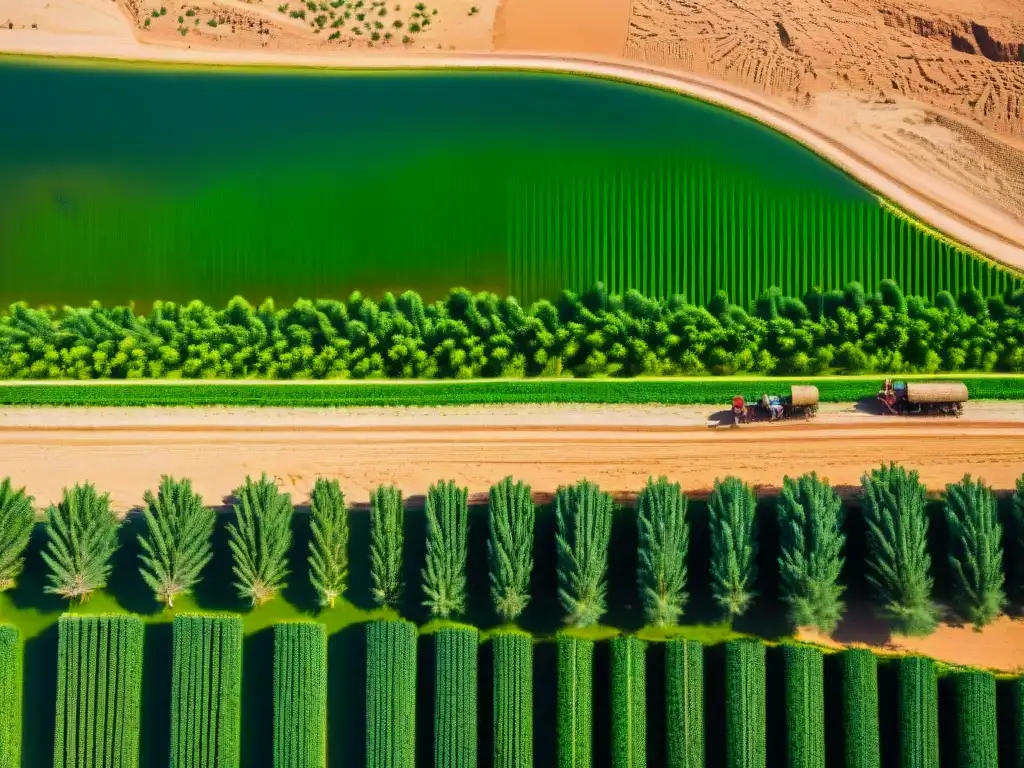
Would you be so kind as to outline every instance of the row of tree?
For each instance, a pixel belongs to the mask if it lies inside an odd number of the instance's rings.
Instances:
[[[1024,371],[1024,292],[987,297],[972,288],[957,299],[943,291],[933,301],[906,295],[888,279],[872,294],[855,282],[842,291],[809,290],[803,298],[784,297],[774,288],[748,308],[735,305],[721,292],[705,307],[688,304],[681,295],[659,301],[631,291],[623,296],[609,295],[600,284],[580,296],[566,291],[557,301],[540,301],[525,309],[513,298],[456,289],[444,300],[428,304],[412,291],[374,301],[355,293],[347,301],[301,300],[279,311],[269,299],[257,308],[237,297],[220,311],[196,301],[184,305],[158,302],[147,315],[137,315],[132,307],[37,309],[16,303],[0,320],[0,379],[185,378],[469,378],[473,377],[686,375],[751,373],[804,375],[837,372]]]
[[[925,491],[916,473],[890,463],[863,476],[864,513],[868,537],[867,571],[885,615],[907,634],[928,633],[937,623],[938,611],[933,601]],[[793,624],[832,632],[843,614],[844,510],[838,494],[813,472],[795,479],[786,477],[777,505],[781,591]],[[177,596],[190,593],[210,561],[216,512],[192,489],[190,481],[164,477],[157,493],[144,494],[145,531],[140,536],[142,577],[159,601],[170,607]],[[607,579],[613,510],[612,496],[587,480],[557,489],[556,499],[558,595],[569,625],[583,627],[598,623],[607,610]],[[949,532],[948,556],[960,612],[978,627],[992,621],[1005,606],[1002,529],[991,488],[968,477],[946,488],[945,509]],[[649,480],[637,500],[638,587],[648,623],[658,626],[678,624],[686,606],[690,528],[688,501],[680,486],[663,478]],[[46,510],[47,543],[41,555],[49,570],[47,592],[82,601],[107,584],[120,523],[106,496],[87,483],[65,490],[62,501]],[[236,489],[235,517],[228,526],[236,590],[255,606],[273,599],[287,583],[294,509],[290,497],[265,475]],[[711,591],[725,618],[744,615],[756,596],[758,523],[754,490],[736,477],[715,482],[709,505]],[[536,511],[530,487],[509,477],[490,488],[488,551],[491,593],[495,610],[504,621],[515,622],[530,601]],[[424,603],[437,618],[463,615],[467,605],[468,524],[467,489],[447,480],[431,486],[426,497],[427,547],[422,576]],[[310,579],[323,607],[331,607],[346,592],[349,572],[349,516],[338,481],[319,478],[311,493]],[[371,495],[370,568],[374,601],[381,606],[397,606],[403,591],[405,510],[401,493],[395,486],[380,486]],[[14,587],[35,520],[32,499],[6,479],[0,486],[0,591]],[[1024,476],[1015,495],[1015,531],[1024,538]]]

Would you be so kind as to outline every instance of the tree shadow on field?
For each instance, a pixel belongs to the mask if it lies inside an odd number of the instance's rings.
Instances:
[[[67,601],[57,595],[47,593],[49,571],[40,554],[45,550],[48,539],[45,523],[37,523],[32,531],[29,542],[24,554],[24,567],[16,582],[15,588],[8,593],[16,609],[21,610],[31,609],[41,613],[61,613],[69,607]]]
[[[24,678],[22,708],[22,766],[54,766],[54,735],[58,664],[58,625],[48,626],[42,633],[24,642],[23,673]]]
[[[493,641],[489,641],[480,645],[478,655],[477,716],[478,737],[477,742],[477,765],[492,765],[494,745],[494,700],[493,696],[494,674],[494,658]]]
[[[297,506],[291,520],[292,544],[288,551],[289,569],[286,586],[282,592],[282,597],[304,614],[313,617],[321,611],[318,595],[310,580],[309,549],[312,536],[310,508],[306,506]]]
[[[167,764],[170,752],[171,696],[173,656],[173,624],[166,623],[147,625],[145,632],[143,666],[140,745],[140,765],[156,768]]]
[[[533,712],[534,716],[534,765],[554,765],[557,752],[557,719],[558,679],[557,643],[552,640],[534,644]]]
[[[343,768],[366,765],[366,693],[367,677],[366,668],[367,652],[365,623],[348,625],[328,638],[328,703],[327,707],[328,729],[328,767],[333,768]]]
[[[273,693],[274,629],[268,628],[243,638],[243,656],[241,752],[241,764],[247,768],[269,768],[273,763]]]
[[[213,557],[204,569],[200,580],[195,586],[193,595],[198,609],[204,611],[220,611],[243,614],[251,610],[251,604],[239,595],[235,586],[236,578],[233,571],[233,560],[229,544],[228,524],[234,520],[233,507],[234,497],[225,497],[225,506],[218,508],[212,540]]]
[[[435,761],[435,726],[434,719],[435,707],[436,643],[434,635],[422,635],[418,638],[417,649],[417,675],[415,709],[416,713],[416,765],[420,768],[433,768]]]
[[[140,574],[142,547],[138,538],[147,531],[145,520],[142,516],[140,509],[136,508],[129,512],[118,531],[118,548],[111,559],[111,571],[106,590],[124,610],[140,615],[151,615],[159,613],[163,607]]]

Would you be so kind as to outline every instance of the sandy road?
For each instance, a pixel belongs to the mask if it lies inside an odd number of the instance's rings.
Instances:
[[[815,470],[837,485],[856,485],[863,471],[892,459],[918,470],[924,483],[936,490],[970,472],[999,489],[1011,489],[1024,470],[1024,422],[1019,404],[978,404],[963,419],[887,418],[857,412],[850,406],[826,406],[817,420],[808,423],[755,425],[738,429],[708,429],[709,409],[588,406],[525,406],[502,408],[302,410],[272,409],[8,409],[0,411],[0,467],[44,505],[59,498],[62,487],[87,479],[109,493],[116,509],[127,510],[140,503],[144,490],[156,487],[162,473],[189,477],[208,503],[221,504],[247,475],[268,471],[298,503],[304,503],[316,476],[338,477],[351,503],[365,503],[375,484],[394,482],[409,496],[421,495],[432,481],[452,478],[468,486],[472,496],[482,500],[491,484],[510,473],[530,483],[538,494],[548,494],[560,485],[585,477],[618,494],[635,493],[650,475],[666,474],[692,493],[708,489],[716,478],[734,473],[759,486],[778,486],[785,475]]]

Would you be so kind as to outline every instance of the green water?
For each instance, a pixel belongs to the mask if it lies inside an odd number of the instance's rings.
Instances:
[[[888,276],[921,295],[976,286],[987,292],[1018,285],[1018,277],[974,258],[891,214],[863,187],[805,149],[752,121],[684,97],[619,83],[562,75],[484,72],[422,73],[312,73],[37,63],[0,58],[0,92],[16,112],[0,125],[0,301],[51,305],[200,299],[218,304],[239,293],[255,303],[271,295],[279,304],[303,297],[344,297],[355,289],[371,295],[414,289],[433,299],[455,286],[513,294],[526,301],[603,281],[615,292],[633,288],[658,296],[678,293],[703,303],[719,288],[745,303],[771,284],[798,295],[812,284],[831,289],[857,279],[872,287]]]

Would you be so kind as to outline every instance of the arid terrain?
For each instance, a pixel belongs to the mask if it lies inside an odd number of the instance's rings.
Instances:
[[[353,56],[450,52],[534,52],[599,57],[701,76],[777,105],[855,150],[877,156],[893,174],[931,195],[942,206],[985,224],[1024,248],[1024,0],[942,0],[854,3],[847,0],[784,0],[780,3],[670,0],[436,0],[430,3],[393,0],[194,0],[0,0],[0,50],[149,58],[156,47],[186,49],[194,61],[209,59],[208,52],[254,53],[245,61],[261,61],[260,53],[329,56],[342,66]]]
[[[856,487],[863,472],[890,458],[918,470],[929,489],[937,490],[971,472],[998,489],[1013,489],[1024,468],[1024,405],[975,403],[962,419],[885,417],[857,411],[854,405],[826,405],[815,421],[728,427],[731,417],[712,408],[575,406],[317,409],[138,408],[134,409],[0,409],[0,465],[43,506],[59,499],[62,488],[87,479],[109,494],[116,509],[127,510],[141,503],[143,492],[158,485],[161,474],[191,477],[197,490],[212,504],[223,504],[245,477],[267,471],[302,505],[317,475],[338,478],[352,504],[366,504],[372,486],[394,482],[408,495],[420,495],[438,478],[452,478],[468,486],[472,498],[484,500],[489,486],[510,473],[530,483],[541,498],[562,485],[587,477],[624,499],[639,490],[650,475],[666,474],[696,496],[710,489],[715,479],[734,474],[762,488],[779,487],[784,476],[815,470],[838,486]]]

